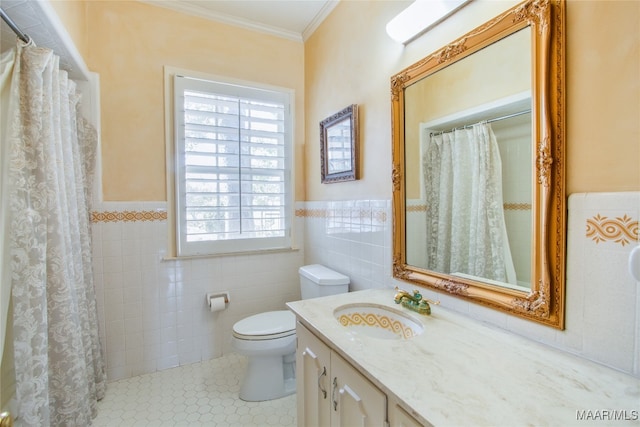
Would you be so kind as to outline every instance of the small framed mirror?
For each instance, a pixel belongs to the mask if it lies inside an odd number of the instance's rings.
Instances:
[[[358,110],[357,105],[353,104],[320,122],[321,172],[321,183],[329,183],[354,180],[358,179]]]

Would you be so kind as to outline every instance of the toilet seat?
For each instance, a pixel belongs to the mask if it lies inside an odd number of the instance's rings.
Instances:
[[[233,336],[238,339],[255,341],[266,340],[270,340],[295,335],[295,331],[296,323],[295,316],[290,310],[284,310],[280,311],[273,311],[261,313],[243,319],[235,323],[233,327]]]

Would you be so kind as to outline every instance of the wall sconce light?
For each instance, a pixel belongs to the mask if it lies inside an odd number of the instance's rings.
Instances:
[[[386,27],[387,34],[393,39],[399,43],[406,44],[425,32],[454,13],[472,0],[415,0],[414,2],[390,21]]]

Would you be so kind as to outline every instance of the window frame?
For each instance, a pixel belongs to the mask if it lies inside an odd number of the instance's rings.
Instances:
[[[166,124],[168,138],[167,151],[167,189],[169,233],[169,251],[175,257],[213,256],[271,251],[292,250],[292,239],[294,180],[293,173],[294,93],[292,89],[187,71],[165,66],[165,89],[170,96],[166,112],[170,118]],[[184,124],[184,109],[181,101],[184,91],[189,89],[204,90],[210,93],[238,96],[257,96],[266,101],[282,102],[285,108],[284,131],[284,236],[257,238],[247,238],[194,242],[186,242],[185,198],[184,183],[186,179],[184,158],[185,156],[183,135],[180,124]]]

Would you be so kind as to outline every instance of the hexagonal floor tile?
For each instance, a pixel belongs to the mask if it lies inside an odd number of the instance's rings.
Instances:
[[[93,421],[93,427],[127,427],[150,426],[194,427],[201,426],[232,427],[296,426],[296,394],[275,400],[263,402],[244,402],[238,398],[241,378],[246,366],[246,357],[232,353],[218,358],[112,382],[108,384],[105,398],[98,403],[98,415]]]

